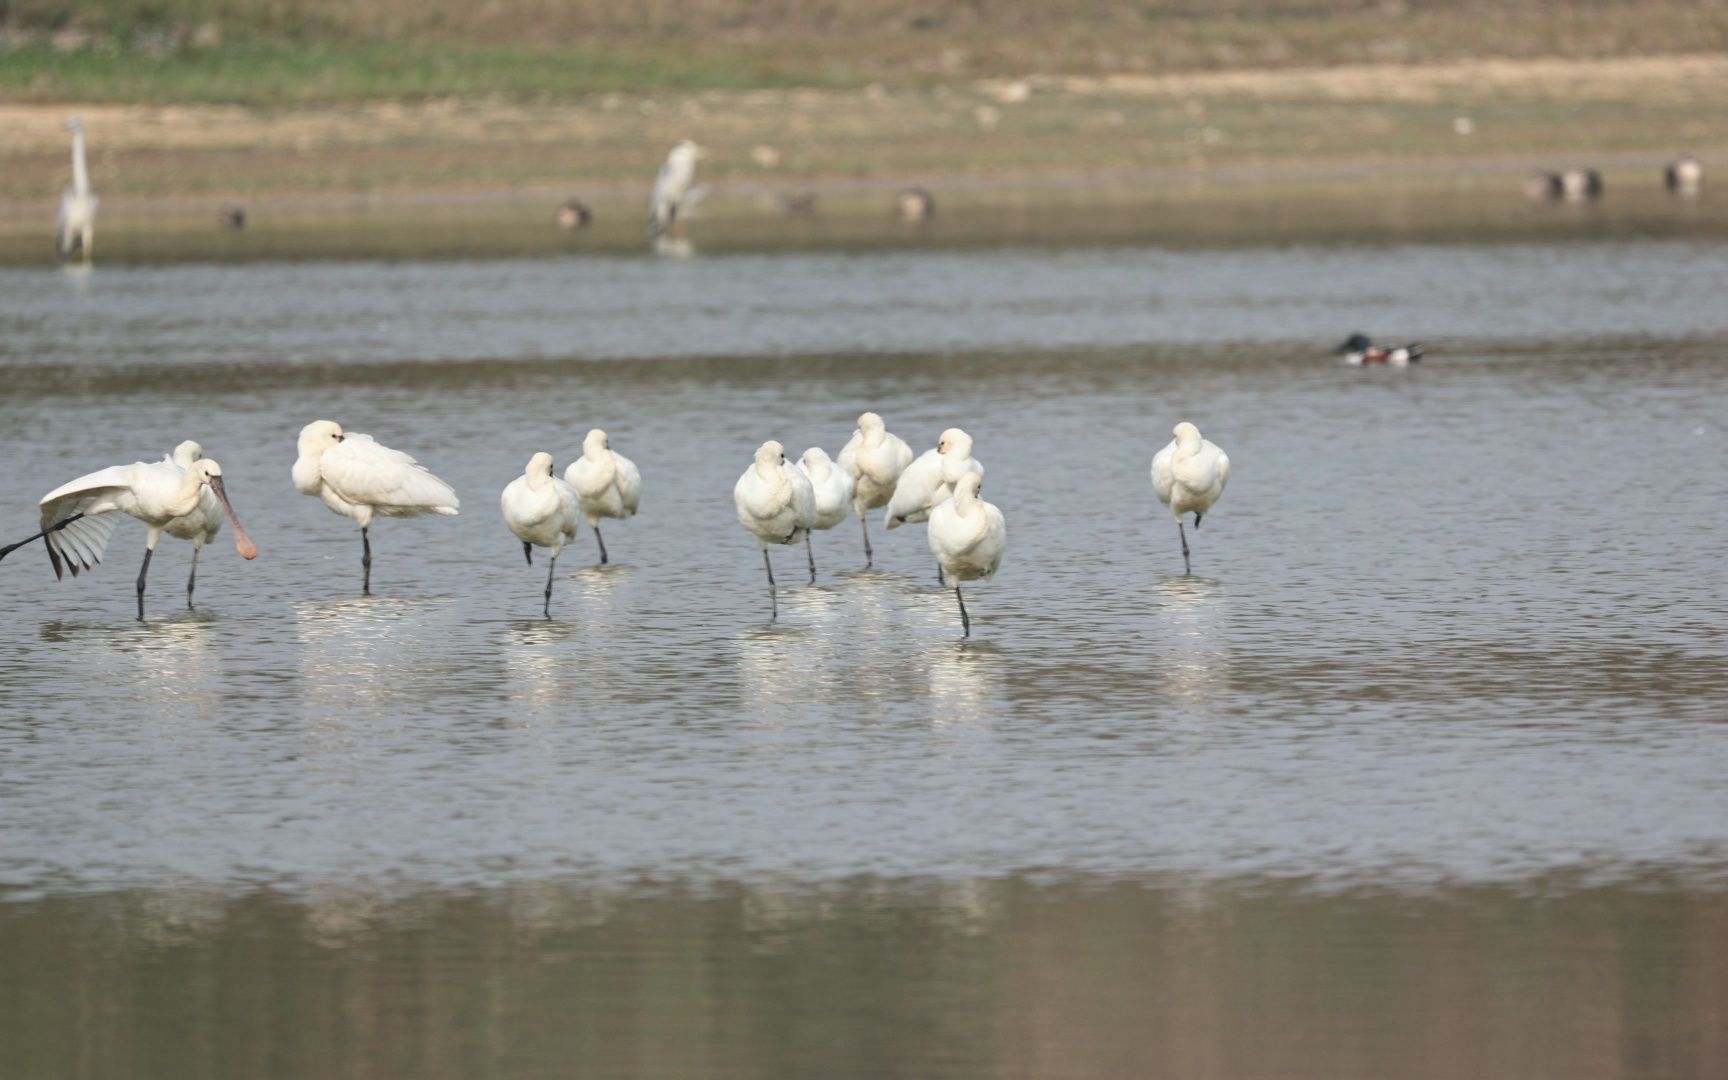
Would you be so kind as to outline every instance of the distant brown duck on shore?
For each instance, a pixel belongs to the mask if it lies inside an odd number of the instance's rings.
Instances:
[[[573,231],[585,228],[593,221],[593,214],[580,199],[571,198],[558,207],[555,216],[555,222],[561,229]]]
[[[1665,186],[1669,192],[1680,195],[1696,195],[1701,191],[1703,180],[1703,167],[1695,157],[1683,156],[1669,163],[1664,170]]]
[[[910,223],[926,221],[933,217],[936,207],[934,197],[924,187],[912,186],[901,190],[896,197],[896,206],[898,214],[903,221]]]
[[[222,227],[232,230],[239,230],[245,228],[247,221],[247,212],[242,205],[234,203],[225,203],[220,206],[218,213],[218,222]]]

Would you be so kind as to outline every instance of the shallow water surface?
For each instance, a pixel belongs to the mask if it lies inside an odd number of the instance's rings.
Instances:
[[[1695,240],[1356,249],[1002,251],[100,269],[86,278],[0,269],[0,427],[13,468],[0,513],[23,536],[40,493],[80,473],[201,439],[264,554],[242,564],[225,533],[201,562],[198,611],[183,606],[187,545],[167,539],[151,565],[148,622],[130,617],[143,528],[127,522],[97,572],[56,584],[38,547],[5,561],[0,639],[0,936],[30,955],[30,977],[0,976],[0,1002],[37,987],[95,1010],[0,1025],[7,1075],[556,1075],[576,1059],[597,1075],[1705,1075],[1728,1059],[1721,941],[1728,852],[1724,431],[1724,246]],[[949,424],[970,430],[1011,536],[1002,574],[967,591],[975,637],[962,643],[953,594],[937,588],[921,527],[873,532],[877,566],[865,572],[856,521],[817,537],[818,583],[806,585],[801,550],[774,551],[782,619],[769,623],[760,554],[733,518],[729,488],[763,438],[836,451],[865,407],[921,449]],[[560,561],[551,621],[538,617],[543,564],[526,567],[494,499],[536,449],[566,461],[594,425],[645,474],[642,516],[603,527],[615,564],[599,568],[587,529]],[[462,493],[462,516],[376,526],[373,597],[360,597],[357,530],[288,483],[297,430],[322,416],[413,453]],[[1191,577],[1145,475],[1151,454],[1186,417],[1232,454],[1231,488],[1197,533]],[[1408,371],[1344,369],[1323,350],[1355,328],[1426,338],[1432,359]]]

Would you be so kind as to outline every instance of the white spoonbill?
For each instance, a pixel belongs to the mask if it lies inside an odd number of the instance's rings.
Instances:
[[[573,462],[565,472],[564,480],[576,493],[582,515],[596,535],[602,566],[608,562],[608,555],[599,527],[599,518],[628,519],[636,514],[640,502],[641,478],[639,470],[631,460],[611,450],[607,432],[593,428],[584,439],[582,456]]]
[[[292,468],[293,483],[301,493],[319,497],[334,512],[354,519],[360,526],[363,543],[363,595],[370,595],[371,556],[368,530],[375,516],[411,517],[425,514],[456,515],[460,504],[452,488],[408,455],[377,443],[369,434],[347,433],[335,421],[319,420],[306,425],[298,436],[298,457]]]
[[[658,172],[650,197],[649,236],[654,239],[673,229],[681,233],[685,212],[694,201],[693,186],[697,161],[705,156],[705,152],[692,140],[683,140],[672,149]]]
[[[798,469],[787,464],[781,443],[770,440],[756,450],[754,463],[741,476],[733,489],[738,520],[757,539],[764,558],[771,600],[771,619],[777,619],[777,599],[771,561],[767,548],[768,544],[787,545],[805,537],[815,516],[814,492],[808,478]]]
[[[870,510],[886,505],[892,496],[901,475],[912,462],[914,455],[904,440],[888,432],[881,416],[873,412],[865,412],[859,416],[855,432],[840,452],[837,461],[840,467],[854,482],[853,508],[863,527],[866,570],[873,565],[873,553],[868,534],[867,515]]]
[[[95,215],[98,201],[90,186],[85,151],[85,132],[81,118],[74,116],[67,120],[65,126],[72,134],[72,156],[73,184],[64,191],[60,204],[57,233],[57,246],[60,257],[65,260],[77,252],[86,264],[92,260]]]
[[[1221,496],[1229,476],[1229,459],[1222,449],[1204,438],[1193,424],[1184,421],[1173,428],[1174,439],[1154,456],[1151,465],[1151,479],[1158,499],[1171,508],[1178,525],[1186,574],[1191,572],[1190,554],[1181,517],[1192,510],[1198,530],[1203,515]]]
[[[58,580],[68,568],[75,576],[99,563],[118,520],[114,510],[135,517],[148,525],[146,551],[136,584],[139,621],[144,619],[144,595],[148,568],[157,542],[170,521],[197,513],[201,495],[207,487],[234,526],[236,550],[248,561],[257,557],[258,549],[241,525],[226,496],[219,464],[211,459],[197,459],[184,471],[170,459],[154,462],[115,466],[83,476],[50,492],[40,500],[40,532],[0,550],[0,558],[36,539],[43,538]]]
[[[976,473],[966,473],[957,480],[951,498],[937,505],[929,515],[928,542],[947,578],[953,582],[963,624],[963,637],[969,637],[970,624],[960,587],[962,581],[991,578],[1000,566],[1006,543],[1004,516],[996,506],[977,497],[983,479]]]
[[[193,598],[198,561],[202,546],[214,540],[222,525],[223,516],[214,492],[207,486],[200,489],[198,505],[192,512],[169,521],[163,528],[170,536],[192,541],[194,548],[187,584],[187,606],[190,611],[194,608]],[[204,456],[202,446],[194,440],[186,440],[179,444],[168,459],[185,474],[193,464]]]
[[[575,539],[578,527],[578,498],[572,486],[556,475],[552,455],[539,451],[531,457],[522,476],[510,482],[502,492],[501,507],[504,521],[521,542],[528,565],[532,566],[533,546],[547,547],[550,556],[544,598],[543,614],[549,619],[556,559],[565,544]]]
[[[971,456],[973,441],[970,435],[957,427],[943,431],[935,449],[927,451],[905,468],[897,483],[886,512],[886,527],[891,530],[905,523],[926,521],[932,509],[952,496],[954,483],[963,475],[974,473],[983,478],[984,466]],[[939,565],[938,580],[942,583],[943,573]]]
[[[813,493],[813,513],[810,523],[810,530],[825,530],[833,528],[847,517],[854,490],[853,480],[829,458],[826,452],[819,447],[806,449],[798,464],[798,468],[810,482]],[[811,584],[817,581],[811,534],[807,531],[805,537]]]

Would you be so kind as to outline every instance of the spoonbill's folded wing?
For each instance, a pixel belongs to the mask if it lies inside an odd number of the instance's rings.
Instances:
[[[614,453],[617,470],[617,485],[625,517],[633,516],[639,508],[642,481],[639,469],[631,460],[621,455]]]
[[[345,433],[342,443],[326,451],[321,460],[321,471],[325,483],[347,502],[372,506],[377,514],[385,516],[412,516],[430,513],[456,515],[460,503],[452,488],[407,454],[379,444],[367,434]]]

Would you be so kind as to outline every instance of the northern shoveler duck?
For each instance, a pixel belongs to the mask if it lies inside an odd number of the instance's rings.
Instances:
[[[1334,350],[1344,357],[1345,363],[1356,366],[1373,365],[1406,366],[1421,359],[1424,354],[1423,347],[1417,343],[1401,346],[1375,346],[1367,335],[1356,332]]]
[[[1703,169],[1701,164],[1695,157],[1685,156],[1670,162],[1665,168],[1665,182],[1667,190],[1675,194],[1688,195],[1696,195],[1701,189],[1703,178]]]

